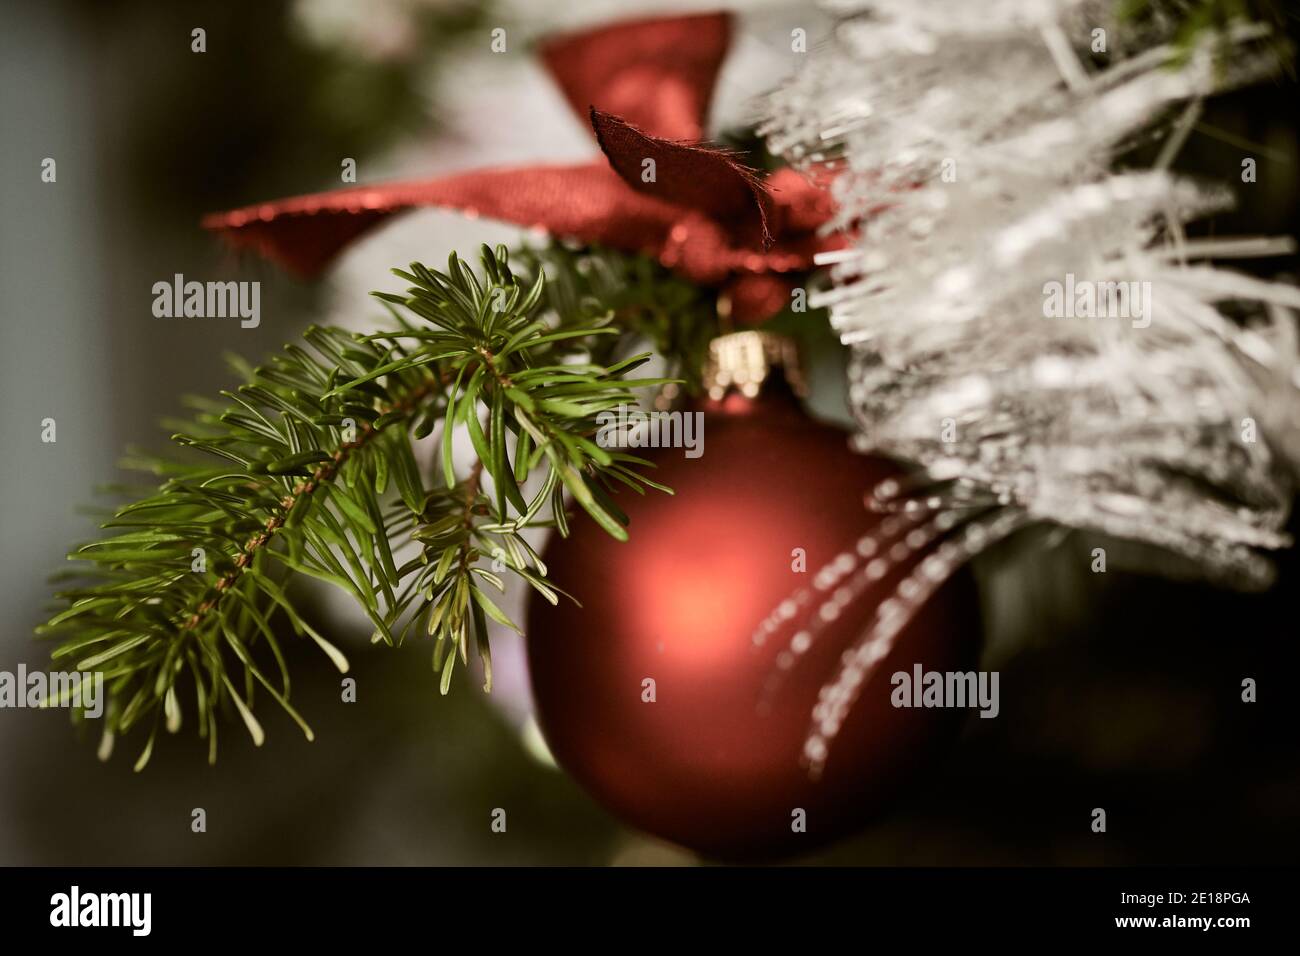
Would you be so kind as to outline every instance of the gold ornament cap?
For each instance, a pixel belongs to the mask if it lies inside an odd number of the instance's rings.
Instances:
[[[752,330],[724,334],[712,340],[702,372],[702,382],[710,398],[718,401],[733,387],[747,397],[756,397],[766,381],[778,371],[796,395],[806,394],[798,347],[793,339],[776,333]]]

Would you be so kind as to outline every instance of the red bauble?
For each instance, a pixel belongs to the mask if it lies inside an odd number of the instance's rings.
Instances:
[[[737,394],[696,406],[705,413],[703,456],[686,459],[681,448],[636,451],[655,461],[654,478],[672,487],[676,495],[620,493],[617,499],[629,516],[630,542],[618,543],[585,516],[574,521],[570,538],[553,537],[544,556],[551,578],[583,604],[532,602],[527,627],[529,663],[539,722],[557,761],[614,814],[635,827],[715,857],[743,859],[803,852],[860,826],[885,806],[956,725],[953,711],[895,708],[890,703],[891,675],[919,663],[928,671],[971,670],[978,650],[978,607],[973,582],[963,571],[947,581],[899,635],[892,651],[873,672],[834,740],[821,775],[814,778],[801,758],[819,691],[838,671],[844,650],[862,635],[878,602],[890,594],[909,561],[848,607],[784,671],[778,663],[804,618],[819,612],[816,600],[760,644],[754,631],[792,592],[810,587],[818,569],[848,553],[883,518],[865,507],[864,495],[899,470],[886,460],[852,453],[845,431],[811,421],[780,384],[754,400]],[[806,572],[795,571],[797,548],[806,553]],[[645,701],[645,680],[654,680],[654,702]],[[806,833],[793,825],[804,810]]]

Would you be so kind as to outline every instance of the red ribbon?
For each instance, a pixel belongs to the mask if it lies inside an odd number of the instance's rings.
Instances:
[[[842,238],[817,235],[833,211],[829,194],[792,170],[781,170],[763,181],[726,150],[700,144],[716,77],[731,40],[731,17],[721,13],[624,22],[549,40],[541,48],[542,60],[579,116],[588,117],[605,159],[582,164],[478,170],[436,179],[353,187],[266,203],[204,217],[203,226],[219,233],[236,247],[249,247],[301,276],[316,275],[350,242],[389,216],[416,207],[443,207],[543,230],[550,235],[649,255],[688,280],[725,291],[737,322],[760,322],[787,305],[798,274],[811,268],[816,252],[842,247]]]

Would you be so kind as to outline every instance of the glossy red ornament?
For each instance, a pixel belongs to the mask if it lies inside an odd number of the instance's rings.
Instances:
[[[789,644],[778,639],[755,644],[755,629],[789,596],[883,519],[864,505],[864,494],[899,470],[888,461],[851,452],[846,431],[811,421],[781,382],[751,400],[738,393],[694,407],[705,415],[703,455],[688,459],[680,448],[638,450],[658,466],[653,478],[672,487],[676,495],[619,493],[617,499],[630,517],[630,542],[617,543],[585,516],[574,520],[570,538],[553,537],[544,555],[551,578],[583,604],[532,602],[527,627],[529,664],[539,723],[557,761],[615,815],[635,827],[714,857],[742,859],[801,853],[856,829],[887,805],[957,725],[960,712],[892,707],[890,675],[899,670],[968,670],[974,667],[979,644],[978,603],[972,579],[963,571],[948,579],[900,634],[893,650],[869,679],[838,734],[820,778],[814,779],[800,758],[820,689],[837,671],[843,650],[861,635],[877,603],[915,562],[906,562],[836,620],[783,672],[776,661]],[[806,554],[806,572],[795,571],[798,548]],[[653,680],[654,701],[646,701],[647,680]],[[799,810],[803,810],[807,832],[798,832]]]

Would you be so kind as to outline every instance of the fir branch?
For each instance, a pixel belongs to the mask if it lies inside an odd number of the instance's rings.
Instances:
[[[529,274],[546,273],[548,303],[562,324],[607,323],[652,345],[656,353],[668,360],[671,374],[683,378],[688,388],[697,391],[708,343],[720,333],[716,293],[673,275],[651,259],[600,248],[572,248],[557,244],[538,250],[525,250],[522,257]],[[596,343],[593,351],[597,361],[610,361],[624,342],[613,338]]]
[[[265,735],[254,713],[254,690],[259,685],[312,737],[311,729],[291,705],[289,672],[273,624],[282,616],[295,634],[312,639],[343,672],[348,662],[298,611],[291,583],[305,574],[351,592],[369,619],[375,640],[399,644],[416,625],[435,638],[433,661],[446,693],[457,656],[466,664],[471,639],[483,657],[490,687],[488,620],[514,627],[487,592],[505,590],[504,572],[517,576],[551,602],[560,595],[545,579],[546,568],[520,532],[552,521],[566,534],[565,493],[611,534],[625,539],[624,518],[608,493],[616,482],[643,492],[645,461],[595,444],[599,413],[636,402],[634,389],[666,382],[626,378],[648,355],[615,358],[642,326],[594,308],[590,288],[575,308],[573,272],[549,292],[539,256],[529,277],[514,276],[505,249],[484,249],[478,274],[453,254],[444,273],[417,264],[396,273],[411,284],[405,294],[375,293],[390,306],[397,327],[365,335],[334,328],[309,328],[304,340],[255,369],[234,361],[246,383],[220,401],[194,400],[196,414],[173,439],[198,456],[135,460],[164,480],[154,492],[117,510],[103,526],[111,534],[68,555],[90,566],[59,597],[68,604],[39,631],[62,639],[52,657],[103,674],[109,691],[102,754],[115,737],[142,725],[151,729],[136,769],[148,763],[160,725],[175,733],[182,723],[181,693],[194,698],[198,729],[215,761],[218,708],[234,708],[258,745]],[[436,432],[442,485],[426,489],[414,453],[414,443]],[[464,429],[478,458],[464,478],[455,475],[451,435]],[[420,551],[399,566],[395,554],[409,541]]]

